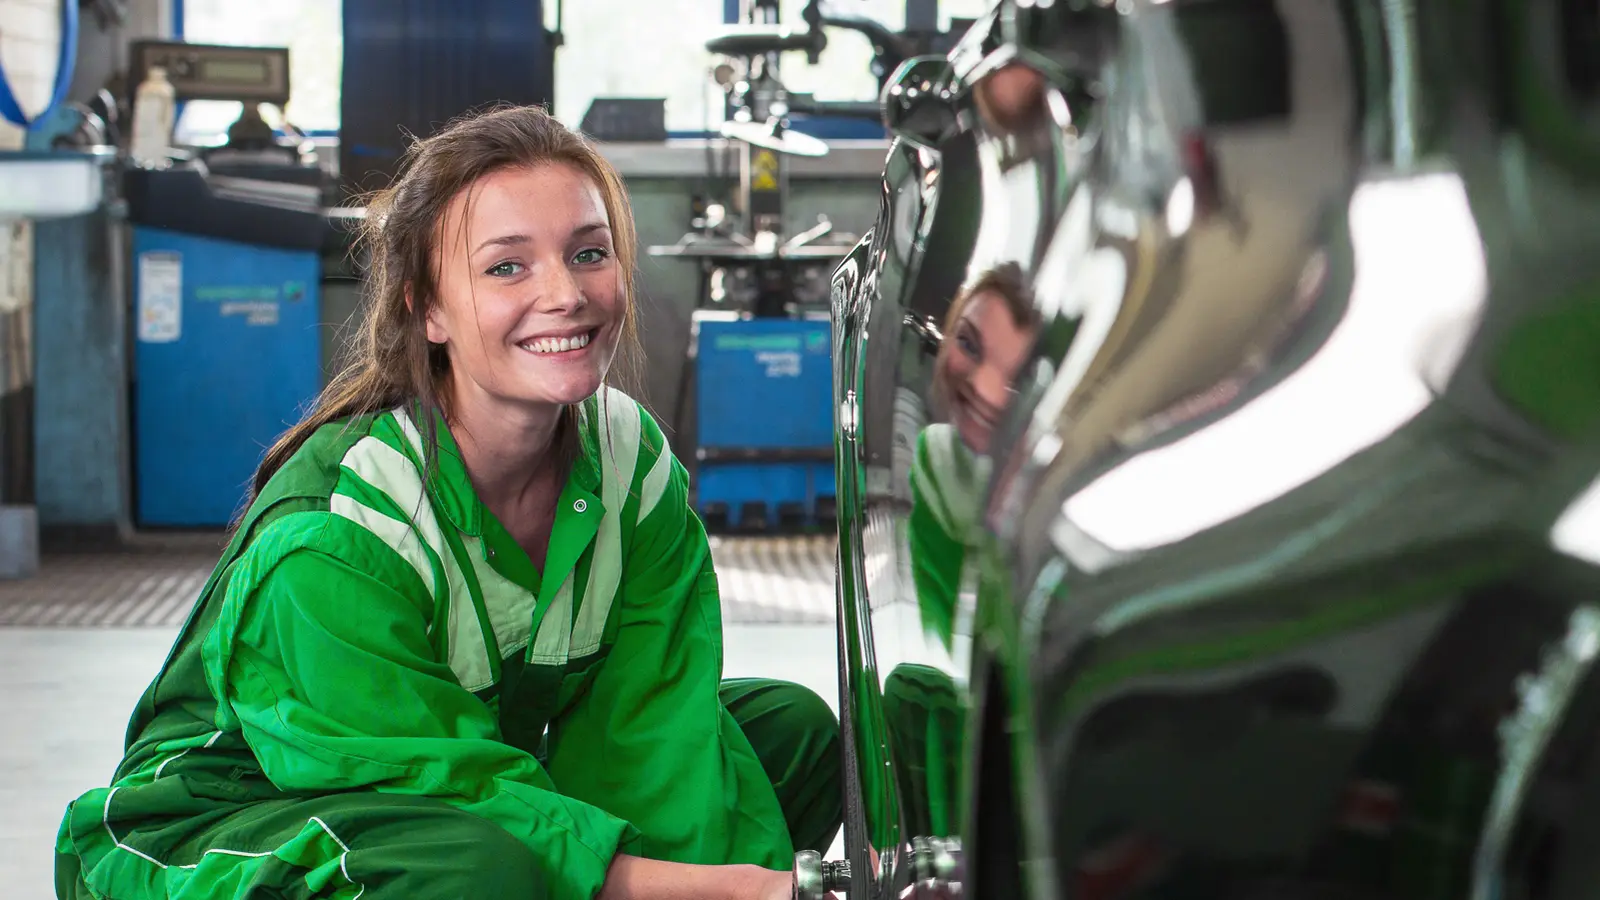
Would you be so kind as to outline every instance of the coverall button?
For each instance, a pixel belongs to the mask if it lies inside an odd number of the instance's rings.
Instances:
[[[586,501],[580,498],[574,501],[573,508],[576,513],[583,513],[587,507]]]

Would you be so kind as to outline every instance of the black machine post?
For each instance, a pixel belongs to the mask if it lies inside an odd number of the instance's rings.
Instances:
[[[784,199],[787,189],[788,168],[783,154],[768,148],[746,143],[742,156],[740,191],[745,212],[749,217],[752,229],[755,233],[768,232],[781,235],[783,231]]]
[[[741,155],[741,178],[740,193],[746,215],[755,235],[772,235],[774,240],[784,234],[785,199],[788,191],[788,168],[785,155],[771,149],[747,143]],[[757,292],[752,313],[759,318],[784,316],[792,294],[792,283],[787,266],[771,259],[768,264],[757,263],[755,270]]]

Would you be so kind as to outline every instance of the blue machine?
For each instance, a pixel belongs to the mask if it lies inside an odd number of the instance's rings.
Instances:
[[[710,528],[763,530],[772,526],[802,527],[832,518],[835,493],[831,347],[831,325],[827,319],[731,318],[724,314],[698,312],[695,316],[698,510]]]
[[[265,246],[151,227],[134,228],[134,468],[136,517],[139,525],[199,528],[226,526],[245,499],[251,477],[266,448],[299,417],[321,387],[320,258],[316,251]]]
[[[322,383],[321,255],[333,232],[324,210],[326,174],[300,158],[297,148],[280,145],[244,127],[223,146],[154,167],[131,165],[123,171],[122,193],[133,229],[133,518],[140,527],[214,528],[227,526],[245,503],[252,474],[265,452],[314,399]],[[288,50],[281,47],[222,47],[178,41],[140,40],[130,45],[130,84],[141,84],[145,73],[158,66],[167,72],[179,102],[205,99],[286,105],[290,99]]]

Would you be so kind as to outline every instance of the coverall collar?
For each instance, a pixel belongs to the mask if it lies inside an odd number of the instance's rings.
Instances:
[[[474,489],[459,450],[442,413],[435,412],[434,427],[439,452],[435,470],[430,478],[430,489],[440,509],[460,533],[475,537],[482,537],[486,509]],[[598,506],[601,473],[598,464],[600,449],[595,422],[595,404],[593,398],[581,404],[578,418],[581,450],[573,465],[562,493],[564,508],[567,504],[568,496],[584,498],[588,504]]]

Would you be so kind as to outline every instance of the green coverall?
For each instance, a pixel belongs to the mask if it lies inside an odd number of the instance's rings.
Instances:
[[[110,787],[85,793],[67,811],[57,843],[57,896],[125,900],[592,898],[616,852],[701,864],[750,863],[787,870],[795,848],[826,849],[841,821],[838,726],[829,708],[809,690],[779,682],[723,681],[719,597],[705,531],[687,503],[687,477],[652,418],[633,400],[609,388],[579,408],[583,451],[564,487],[542,573],[476,497],[447,427],[433,422],[441,451],[433,468],[422,466],[422,435],[403,409],[322,427],[273,479],[252,505],[129,727],[127,753]]]
[[[988,458],[974,454],[961,440],[952,424],[930,424],[918,434],[910,479],[913,506],[906,526],[911,568],[923,629],[940,640],[946,650],[952,650],[959,594],[991,464]],[[965,734],[965,692],[945,672],[927,665],[901,664],[892,670],[883,684],[883,706],[904,824],[910,836],[953,836],[960,827],[961,776]]]
[[[930,425],[918,434],[910,479],[912,505],[907,527],[912,576],[924,630],[938,637],[948,651],[953,640],[957,602],[969,547],[991,466],[988,458],[973,454],[949,423]]]

